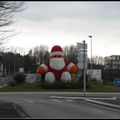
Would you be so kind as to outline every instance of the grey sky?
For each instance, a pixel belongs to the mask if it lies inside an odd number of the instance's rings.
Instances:
[[[92,35],[93,37],[93,55],[103,56],[115,54],[120,54],[120,46],[119,48],[120,42],[120,2],[105,1],[101,2],[91,2],[81,2],[83,1],[77,2],[45,2],[37,1],[35,2],[26,2],[26,9],[22,12],[17,14],[16,16],[17,21],[15,24],[21,31],[21,33],[13,38],[8,45],[9,46],[22,46],[28,49],[34,46],[38,46],[42,44],[47,45],[51,49],[52,45],[59,44],[62,46],[74,44],[72,45],[76,45],[76,42],[81,42],[85,39],[88,44],[88,56],[90,56],[90,40],[87,35]]]

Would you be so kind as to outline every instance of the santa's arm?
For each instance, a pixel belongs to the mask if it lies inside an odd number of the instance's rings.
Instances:
[[[48,66],[47,65],[43,63],[44,64],[42,64],[37,68],[37,72],[42,75],[44,75],[48,70]]]
[[[67,70],[71,73],[77,73],[78,68],[77,67],[74,63],[69,63],[67,66]]]

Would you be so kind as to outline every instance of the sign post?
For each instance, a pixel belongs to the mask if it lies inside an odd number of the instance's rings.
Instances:
[[[84,96],[86,96],[86,69],[85,65],[86,61],[85,52],[85,39],[83,42],[84,49],[82,50],[84,50],[83,55],[83,62],[84,68],[83,66],[84,72]]]
[[[77,64],[79,71],[81,70],[82,71],[83,69],[84,75],[84,80],[83,84],[85,85],[83,85],[84,89],[83,87],[84,95],[85,97],[86,95],[86,76],[87,62],[87,44],[86,44],[84,39],[83,43],[77,43],[78,55],[77,53],[78,57],[77,55],[78,64]],[[79,74],[79,76],[80,76],[80,75]]]

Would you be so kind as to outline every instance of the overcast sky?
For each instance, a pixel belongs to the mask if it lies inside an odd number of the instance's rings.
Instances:
[[[14,25],[20,32],[20,33],[10,40],[8,44],[7,45],[9,48],[10,46],[17,47],[22,47],[28,50],[33,47],[43,45],[47,45],[50,50],[52,46],[57,44],[62,46],[62,47],[66,45],[78,45],[75,43],[84,41],[85,39],[88,46],[88,57],[90,57],[90,39],[87,35],[92,35],[93,39],[92,38],[93,50],[93,56],[103,56],[116,55],[120,55],[120,3],[119,1],[115,2],[105,1],[101,2],[96,1],[96,2],[92,1],[90,2],[84,1],[70,2],[56,2],[58,1],[50,2],[44,1],[46,2],[39,1],[33,2],[28,1],[30,2],[25,2],[26,9],[25,10],[21,12],[16,14],[16,18],[15,16],[16,21]]]

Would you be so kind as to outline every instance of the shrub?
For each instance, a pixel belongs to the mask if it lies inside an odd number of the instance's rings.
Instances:
[[[21,84],[25,82],[26,76],[26,75],[22,73],[17,73],[19,74],[14,75],[14,80],[16,84]]]
[[[65,88],[65,83],[61,82],[57,82],[59,81],[56,82],[51,84],[45,82],[41,82],[40,85],[42,88],[47,89],[60,89]]]
[[[40,86],[45,89],[83,89],[83,80],[82,79],[78,79],[74,80],[72,78],[72,81],[65,83],[66,82],[56,81],[55,83],[49,84],[45,82],[45,81],[40,83]],[[89,86],[88,82],[87,81],[86,88],[90,87]]]
[[[8,86],[15,86],[16,85],[15,81],[9,81],[8,84]]]
[[[45,89],[83,89],[84,83],[83,85],[84,80],[83,82],[84,77],[83,76],[79,77],[78,76],[77,74],[72,74],[72,80],[69,82],[65,83],[58,80],[58,82],[56,79],[56,82],[51,84],[46,83],[44,80],[44,77],[40,84],[41,87]],[[86,77],[86,88],[90,88],[91,85],[88,80],[87,75]]]

